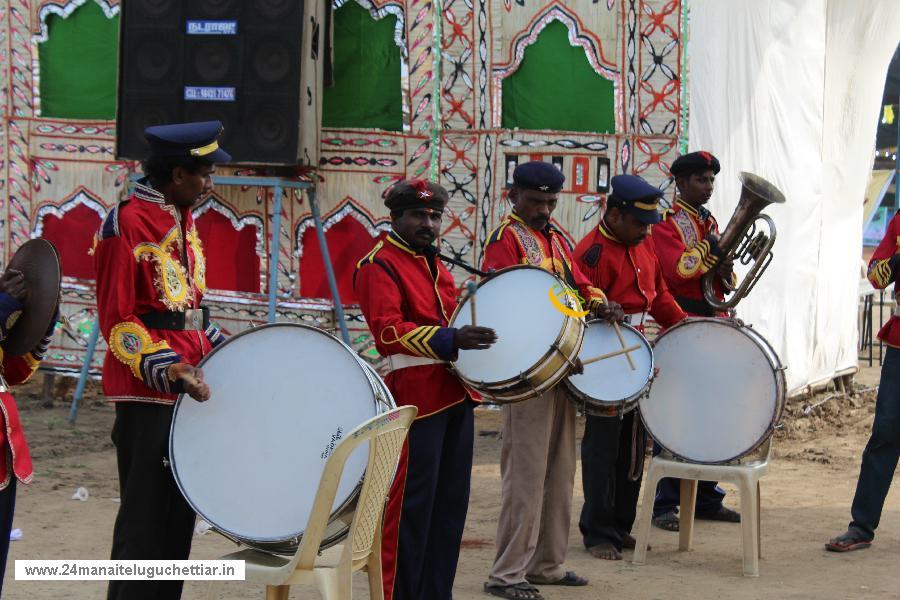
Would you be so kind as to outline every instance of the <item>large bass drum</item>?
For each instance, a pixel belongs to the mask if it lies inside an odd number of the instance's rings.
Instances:
[[[516,266],[500,271],[479,283],[476,296],[476,325],[492,328],[497,332],[497,342],[485,350],[460,350],[453,368],[463,381],[494,401],[502,403],[516,402],[535,397],[550,389],[569,373],[582,345],[585,328],[583,317],[577,315],[580,308],[564,283],[548,271],[532,266]],[[471,298],[466,298],[457,308],[451,320],[451,326],[458,328],[471,324]]]
[[[654,343],[654,357],[659,370],[649,394],[639,400],[640,413],[648,431],[659,444],[675,456],[694,463],[719,464],[736,460],[751,453],[766,441],[781,418],[785,400],[784,370],[776,353],[765,339],[753,329],[725,319],[702,318],[683,321],[665,332]]]
[[[228,339],[200,362],[212,398],[202,404],[183,394],[176,403],[171,430],[169,457],[175,480],[191,507],[221,534],[248,547],[279,554],[294,554],[306,527],[326,460],[340,440],[358,425],[394,407],[393,399],[381,379],[348,346],[317,328],[293,324],[273,324],[247,330]],[[368,444],[363,444],[347,459],[322,544],[323,549],[341,541],[348,533],[368,458]]]

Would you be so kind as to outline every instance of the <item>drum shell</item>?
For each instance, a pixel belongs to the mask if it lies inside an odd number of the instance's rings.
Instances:
[[[785,369],[775,351],[765,338],[751,327],[739,324],[732,320],[717,318],[692,318],[681,322],[666,331],[658,337],[656,343],[658,348],[662,338],[683,327],[687,327],[694,323],[709,322],[719,325],[732,327],[738,330],[748,338],[761,352],[771,367],[772,371],[774,400],[774,409],[765,432],[744,449],[736,453],[717,460],[704,460],[675,451],[670,447],[654,433],[652,425],[641,409],[641,416],[647,431],[656,442],[674,457],[684,461],[699,464],[725,464],[737,461],[751,454],[761,447],[774,431],[775,427],[780,421],[784,410],[786,398],[786,381],[784,373]]]
[[[176,404],[170,431],[169,454],[173,476],[184,498],[196,513],[210,523],[212,529],[235,542],[267,553],[290,555],[296,552],[302,539],[302,534],[278,539],[261,540],[239,535],[216,524],[206,517],[202,508],[197,506],[187,493],[178,473],[178,461],[174,446],[174,434],[179,407],[186,395],[182,394]],[[369,365],[348,346],[333,336],[317,328],[298,324],[277,323],[261,326],[241,332],[229,338],[226,343],[245,335],[264,329],[273,328],[296,327],[313,330],[322,335],[328,335],[352,354],[356,362],[363,371],[371,387],[377,414],[382,414],[394,408],[395,404],[390,392],[382,380]],[[319,548],[324,549],[341,542],[347,536],[354,514],[362,483],[361,478],[345,501],[331,513]],[[197,365],[202,368],[222,346],[218,346]],[[310,482],[317,489],[320,481]]]
[[[646,384],[634,393],[620,400],[614,401],[608,401],[593,397],[577,387],[571,380],[571,373],[567,376],[564,382],[570,394],[570,397],[585,414],[593,416],[610,417],[620,417],[636,409],[640,398],[646,395],[649,391],[653,381],[654,363],[652,348],[649,342],[638,329],[628,324],[624,323],[618,326],[624,330],[630,330],[644,341],[650,356],[649,371]],[[586,335],[592,325],[604,322],[594,319],[587,322]]]
[[[584,319],[564,314],[563,323],[557,337],[549,346],[547,351],[536,363],[525,369],[516,377],[495,381],[477,381],[468,377],[451,362],[451,367],[456,375],[468,386],[478,391],[486,398],[501,404],[518,402],[534,398],[548,391],[563,380],[571,370],[582,346],[585,330]],[[566,285],[551,273],[543,269],[528,265],[518,265],[501,270],[482,280],[479,284],[479,288],[494,279],[512,271],[524,269],[538,270],[554,278],[561,285]],[[465,300],[458,304],[450,320],[451,326],[455,326],[457,316],[470,309]]]

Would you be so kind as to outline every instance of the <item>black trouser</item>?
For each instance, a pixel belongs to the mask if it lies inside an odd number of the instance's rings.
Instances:
[[[133,402],[125,402],[116,404],[116,416],[112,436],[117,455],[121,502],[114,528],[111,560],[185,560],[189,558],[195,515],[178,488],[169,467],[163,464],[163,459],[168,456],[169,435],[174,406]],[[108,600],[178,600],[181,596],[183,581],[151,581],[122,580],[109,582]]]
[[[851,512],[852,520],[850,527],[868,540],[873,539],[900,455],[900,349],[888,347],[882,368],[873,425],[870,437],[863,453],[861,468]]]
[[[580,517],[579,524],[585,547],[589,548],[604,543],[611,543],[621,552],[624,536],[630,533],[635,519],[641,481],[630,481],[629,476],[632,451],[633,424],[636,411],[632,411],[622,418],[587,415],[584,435],[581,446],[582,475],[584,494],[584,503]]]
[[[396,575],[394,580],[392,600],[450,600],[456,571],[468,506],[473,453],[474,426],[473,403],[468,400],[440,412],[414,421],[409,431],[406,474],[399,525],[399,536],[396,553]]]
[[[12,473],[12,460],[7,460],[7,467],[10,471],[10,481],[6,488],[0,491],[0,596],[2,596],[3,581],[10,542],[10,535],[12,527],[14,513],[17,481],[14,473]]]

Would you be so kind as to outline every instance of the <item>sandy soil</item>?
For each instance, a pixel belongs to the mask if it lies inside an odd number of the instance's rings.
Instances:
[[[677,551],[677,534],[652,529],[652,548],[646,566],[636,567],[628,560],[614,563],[595,560],[583,550],[577,528],[577,513],[583,501],[579,473],[575,481],[575,518],[571,530],[568,567],[592,580],[587,588],[541,589],[547,599],[642,598],[825,598],[900,597],[895,570],[900,548],[900,494],[889,495],[877,544],[870,550],[843,556],[825,553],[821,544],[846,526],[860,458],[872,416],[875,392],[864,389],[877,384],[878,369],[864,369],[856,379],[855,394],[841,395],[826,391],[814,397],[793,399],[786,410],[783,429],[776,433],[775,456],[769,475],[763,480],[762,536],[763,560],[759,579],[742,578],[740,529],[737,525],[697,522],[693,552]],[[36,483],[19,489],[15,527],[23,529],[23,539],[12,544],[4,588],[9,600],[103,598],[105,582],[17,582],[13,578],[14,559],[107,558],[118,501],[115,456],[109,437],[114,411],[97,400],[97,390],[91,388],[75,428],[67,424],[68,400],[50,409],[41,407],[39,381],[17,393],[36,462]],[[477,414],[476,454],[471,501],[455,591],[456,599],[487,598],[480,589],[494,555],[493,543],[499,504],[499,412],[480,409]],[[215,558],[235,547],[214,533],[195,537],[192,558]],[[228,582],[222,586],[218,598],[263,598],[263,588]],[[188,581],[183,598],[187,600],[205,598],[206,584]],[[315,589],[296,587],[291,598],[318,598]],[[79,485],[88,488],[91,497],[83,503],[70,498]],[[368,598],[364,576],[356,576],[355,597]],[[730,492],[726,503],[736,508],[736,494]],[[824,399],[806,415],[803,409]]]

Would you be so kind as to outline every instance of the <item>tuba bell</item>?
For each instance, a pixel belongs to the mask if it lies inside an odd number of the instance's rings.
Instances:
[[[724,300],[719,300],[715,293],[714,284],[717,274],[714,268],[702,276],[702,288],[705,300],[710,306],[719,311],[725,311],[733,308],[751,291],[773,258],[772,249],[776,236],[776,228],[773,220],[767,215],[761,213],[769,204],[780,204],[786,202],[783,193],[775,186],[760,176],[747,172],[740,172],[739,179],[743,186],[739,202],[727,226],[719,239],[723,260],[730,259],[744,265],[752,265],[743,280],[737,286],[723,281],[726,292],[732,292],[731,296]],[[769,235],[756,226],[758,221],[764,222],[769,228]]]

